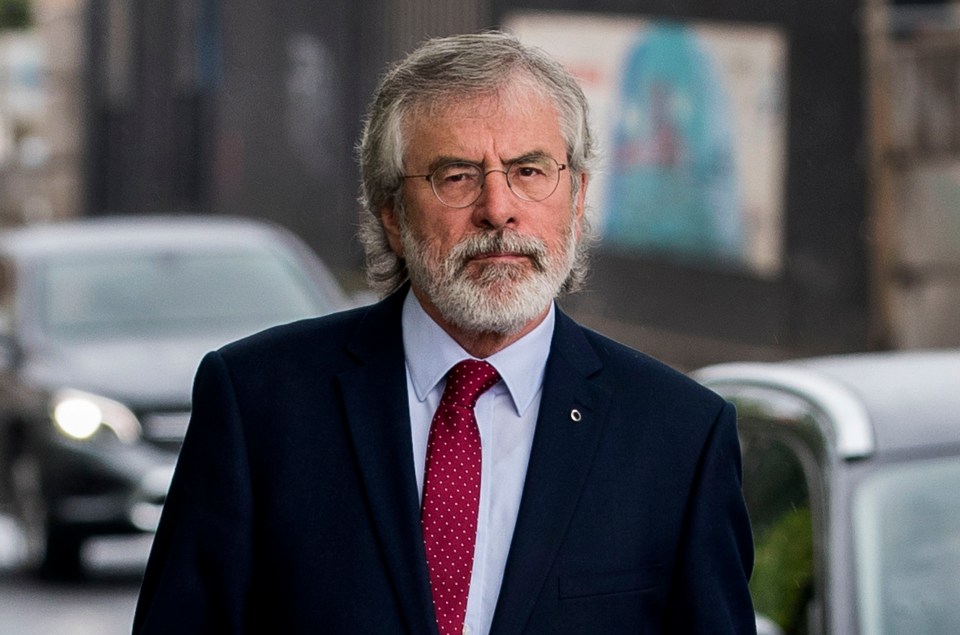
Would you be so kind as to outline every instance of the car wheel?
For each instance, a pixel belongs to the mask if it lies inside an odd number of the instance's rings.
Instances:
[[[47,501],[43,491],[41,463],[35,455],[24,452],[15,458],[11,467],[12,482],[16,515],[23,529],[25,546],[25,566],[44,577],[53,578],[68,578],[78,576],[82,570],[81,550],[84,539],[76,533],[58,525],[52,521]]]

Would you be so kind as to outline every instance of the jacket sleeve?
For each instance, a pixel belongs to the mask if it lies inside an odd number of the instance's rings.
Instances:
[[[749,592],[748,583],[753,564],[753,546],[750,525],[742,493],[742,470],[735,411],[728,402],[719,413],[704,447],[686,511],[678,564],[672,581],[664,633],[752,634],[756,632],[755,617]]]
[[[241,633],[247,630],[244,616],[252,569],[252,540],[251,531],[252,501],[248,455],[236,399],[226,366],[218,353],[209,353],[201,363],[194,383],[192,415],[149,559],[134,618],[133,633]]]

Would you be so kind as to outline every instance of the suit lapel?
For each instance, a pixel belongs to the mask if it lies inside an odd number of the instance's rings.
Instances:
[[[386,567],[412,633],[436,633],[419,514],[419,501],[413,464],[400,315],[406,287],[369,310],[349,347],[359,365],[337,376],[374,527],[383,549]],[[609,394],[588,379],[602,366],[578,325],[558,311],[557,322],[545,375],[541,405],[519,513],[491,631],[499,635],[521,633],[550,570],[592,462],[609,403]],[[579,411],[579,422],[572,411]]]
[[[546,370],[539,414],[519,512],[491,630],[498,635],[521,633],[552,566],[594,457],[609,403],[609,393],[589,381],[589,376],[601,369],[600,361],[576,324],[558,310],[554,337]]]
[[[385,301],[371,308],[358,329],[350,349],[359,362],[357,367],[338,375],[347,417],[375,531],[381,543],[387,570],[411,632],[429,633],[435,630],[419,513],[419,501],[414,472],[400,315],[406,287]]]

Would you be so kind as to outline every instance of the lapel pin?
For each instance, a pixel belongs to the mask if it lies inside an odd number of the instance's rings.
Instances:
[[[577,409],[573,409],[570,413],[570,417],[572,421],[576,422],[580,422],[582,418],[582,416],[579,410]]]

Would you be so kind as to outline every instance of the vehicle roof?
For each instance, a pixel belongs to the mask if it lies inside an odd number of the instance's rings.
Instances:
[[[266,236],[286,236],[286,232],[273,225],[260,221],[235,217],[172,215],[168,216],[105,216],[18,227],[0,231],[0,248],[18,258],[28,258],[66,251],[73,253],[121,247],[133,249],[162,246],[221,245],[225,247],[262,244]]]
[[[831,412],[833,418],[842,420],[844,429],[837,431],[839,453],[849,458],[868,454],[916,450],[925,447],[951,445],[960,446],[960,349],[852,354],[773,363],[721,364],[703,369],[694,374],[697,378],[722,393],[730,386],[745,383],[782,390],[805,398]]]

